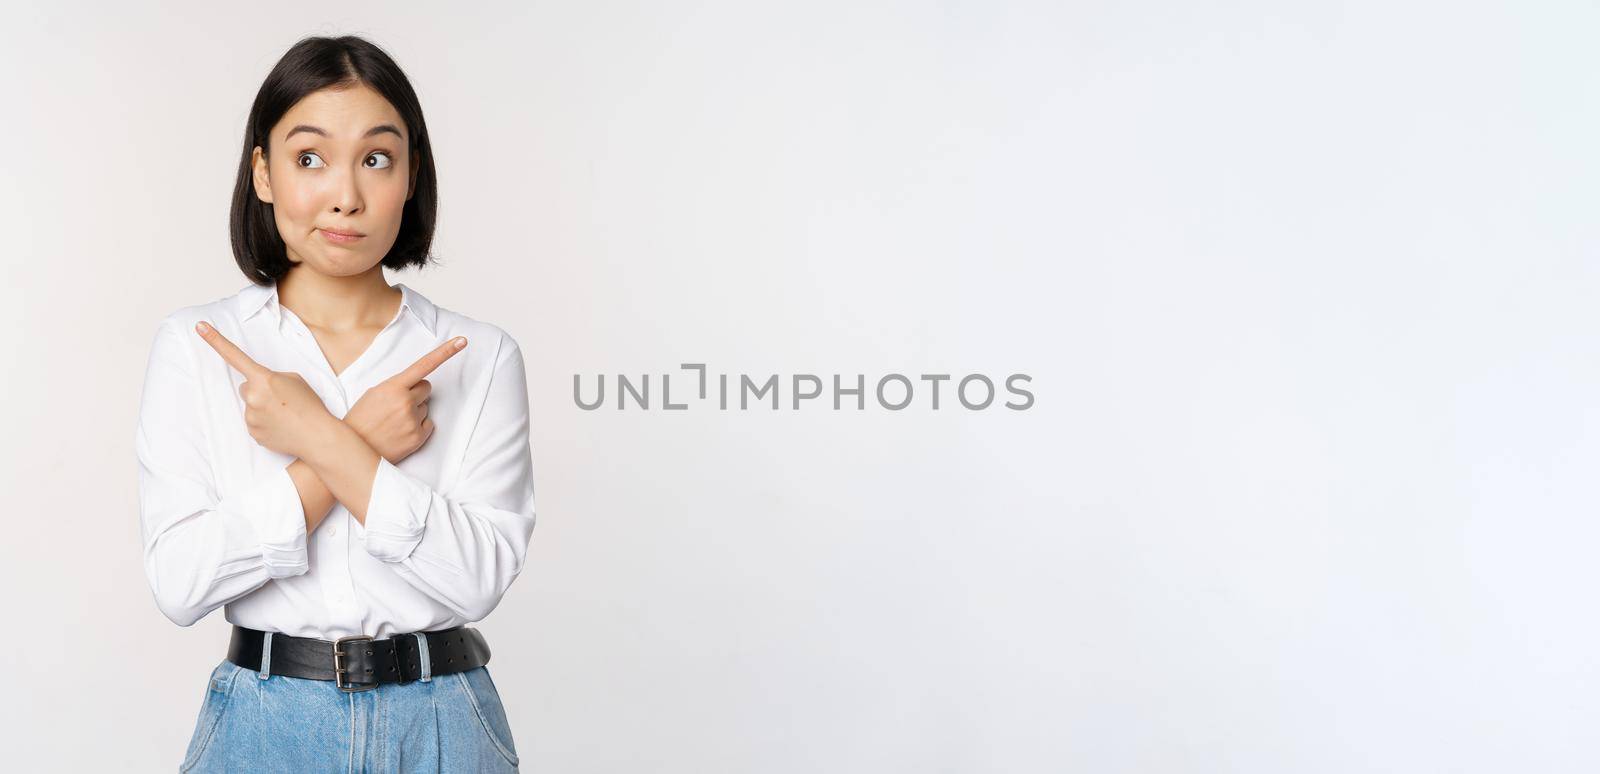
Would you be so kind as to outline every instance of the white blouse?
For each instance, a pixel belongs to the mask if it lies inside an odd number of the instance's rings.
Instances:
[[[522,570],[535,518],[527,390],[521,349],[504,330],[437,306],[398,282],[402,307],[365,352],[337,376],[306,325],[292,311],[279,305],[277,287],[247,286],[231,297],[177,310],[162,321],[155,335],[144,384],[136,437],[144,565],[158,608],[180,626],[190,626],[220,605],[231,624],[324,640],[363,633],[374,637],[447,628],[487,617]],[[452,336],[465,335],[469,344],[426,377],[432,386],[427,409],[436,429],[420,448],[396,465],[380,457],[364,527],[339,502],[310,536],[297,489],[286,468],[295,459],[257,444],[244,425],[240,375],[194,331],[202,318],[265,368],[301,373],[335,417],[342,417],[367,389],[398,372]]]

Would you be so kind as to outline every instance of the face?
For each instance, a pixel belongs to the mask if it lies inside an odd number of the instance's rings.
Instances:
[[[275,222],[290,261],[330,276],[352,276],[373,270],[393,246],[401,224],[403,207],[413,193],[418,160],[408,152],[409,130],[390,102],[368,86],[357,85],[315,92],[295,104],[270,131],[268,150],[258,146],[253,151],[254,186],[259,199],[272,204]]]

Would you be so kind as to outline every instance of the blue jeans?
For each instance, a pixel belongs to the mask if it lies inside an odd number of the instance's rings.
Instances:
[[[383,684],[373,690],[345,693],[328,681],[272,675],[269,657],[260,672],[223,660],[211,673],[199,717],[180,772],[411,772],[516,772],[518,760],[505,712],[486,666],[455,674],[430,676],[407,684]]]

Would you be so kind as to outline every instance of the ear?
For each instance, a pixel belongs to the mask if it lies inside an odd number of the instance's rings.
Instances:
[[[267,159],[263,150],[260,146],[256,146],[252,153],[252,175],[254,187],[259,200],[265,203],[273,203],[269,177]]]

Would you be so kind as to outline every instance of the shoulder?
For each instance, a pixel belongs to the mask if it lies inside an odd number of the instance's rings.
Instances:
[[[195,325],[204,320],[230,335],[237,329],[243,305],[248,302],[251,294],[261,292],[252,285],[226,296],[209,301],[183,306],[168,313],[159,320],[151,332],[156,350],[176,348],[180,351],[203,343],[196,332]]]
[[[513,335],[501,326],[441,307],[438,311],[437,326],[438,342],[457,336],[464,336],[467,340],[467,348],[457,358],[466,357],[467,367],[483,378],[485,400],[500,404],[507,401],[526,410],[527,403],[526,368],[521,348]]]
[[[520,345],[513,335],[501,326],[440,306],[436,306],[438,338],[442,341],[452,336],[464,336],[467,340],[469,349],[478,347],[480,352],[493,354],[495,363],[503,364],[514,358],[520,361],[522,355]]]
[[[206,302],[184,306],[172,311],[160,320],[157,326],[158,331],[172,330],[192,332],[196,323],[204,320],[222,329],[231,328],[233,323],[241,318],[244,305],[271,292],[271,288],[264,288],[251,284],[232,294]]]

